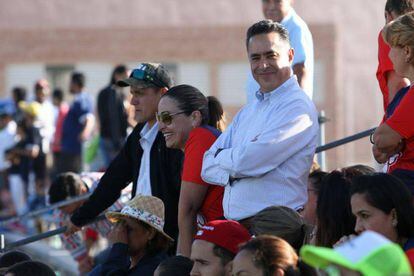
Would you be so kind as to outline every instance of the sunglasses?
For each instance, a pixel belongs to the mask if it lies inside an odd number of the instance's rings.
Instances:
[[[150,67],[141,67],[143,68],[138,68],[133,70],[130,75],[129,77],[135,79],[149,82],[159,87],[168,87],[168,85],[167,85],[159,79],[152,77],[156,75],[156,73],[154,69]]]
[[[167,111],[166,111],[159,113],[157,111],[156,115],[156,118],[157,122],[162,123],[166,125],[170,125],[172,122],[173,116],[186,113],[186,111],[177,112],[172,114],[171,114]]]

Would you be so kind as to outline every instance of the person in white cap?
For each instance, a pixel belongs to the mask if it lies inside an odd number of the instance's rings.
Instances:
[[[372,231],[366,231],[360,235],[342,244],[334,249],[329,248],[306,245],[300,250],[300,255],[305,263],[317,268],[323,269],[330,275],[359,275],[380,276],[385,275],[411,275],[411,268],[406,256],[400,246],[392,242],[379,234]]]
[[[166,251],[173,239],[164,232],[164,205],[161,199],[151,196],[138,195],[125,205],[120,212],[107,212],[106,216],[111,223],[116,223],[112,231],[109,235],[109,238],[113,243],[112,247],[107,259],[103,264],[96,267],[89,275],[129,275],[152,276],[160,262],[167,257]]]

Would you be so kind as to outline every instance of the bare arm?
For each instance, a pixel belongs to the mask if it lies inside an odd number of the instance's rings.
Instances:
[[[406,78],[404,78],[400,76],[393,70],[392,71],[388,71],[386,74],[387,85],[389,93],[389,102],[391,102],[397,92],[401,89],[409,85],[410,81]]]
[[[191,252],[191,247],[193,239],[196,233],[197,225],[197,214],[201,207],[207,192],[208,186],[201,185],[190,182],[183,181],[181,185],[179,204],[178,218],[179,234],[177,248],[177,254],[180,254],[184,256],[189,257]]]
[[[386,154],[390,156],[400,151],[402,146],[402,141],[403,137],[397,132],[390,127],[385,123],[383,123],[375,130],[373,138],[375,147],[377,147],[374,149],[379,151],[378,152]]]
[[[311,89],[313,87],[310,87],[311,85],[309,78],[309,73],[306,68],[304,63],[298,63],[293,66],[293,72],[297,77],[298,82],[300,86],[302,89],[307,91]]]
[[[80,139],[81,141],[85,141],[89,138],[93,131],[95,122],[94,116],[91,114],[87,116],[86,115],[85,121],[85,125],[80,135]]]

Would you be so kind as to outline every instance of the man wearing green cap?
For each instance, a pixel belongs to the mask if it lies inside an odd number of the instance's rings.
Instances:
[[[109,166],[106,172],[101,179],[99,184],[90,197],[72,216],[68,225],[68,233],[74,232],[92,220],[116,201],[119,197],[121,191],[131,182],[133,183],[132,198],[137,194],[156,196],[164,202],[166,212],[165,217],[166,221],[165,226],[166,233],[176,239],[178,232],[177,219],[179,191],[181,176],[182,151],[166,148],[164,136],[159,132],[155,116],[160,98],[172,85],[172,79],[166,69],[161,64],[143,63],[131,72],[129,78],[120,81],[116,84],[122,87],[130,86],[130,92],[132,96],[131,103],[135,108],[135,113],[138,124],[128,138],[122,149]]]

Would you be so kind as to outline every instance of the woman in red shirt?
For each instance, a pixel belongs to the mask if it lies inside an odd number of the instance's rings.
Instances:
[[[221,126],[223,122],[223,110],[219,101],[214,97],[206,97],[196,88],[189,85],[180,85],[172,88],[162,97],[159,103],[157,117],[160,131],[164,134],[167,147],[181,149],[184,153],[184,159],[178,216],[179,234],[177,249],[177,253],[189,257],[190,255],[192,241],[197,229],[197,224],[202,225],[210,221],[222,218],[223,214],[222,203],[224,188],[220,186],[211,185],[203,181],[201,177],[201,171],[203,158],[204,154],[215,141],[220,134]]]
[[[380,163],[388,163],[387,172],[401,178],[414,195],[414,115],[413,107],[414,105],[414,88],[409,86],[400,90],[389,105],[383,121],[373,135],[373,153],[376,160]],[[409,13],[402,16],[386,25],[383,31],[383,35],[386,42],[391,47],[389,56],[394,66],[394,70],[401,76],[407,78],[414,83],[414,13]]]

